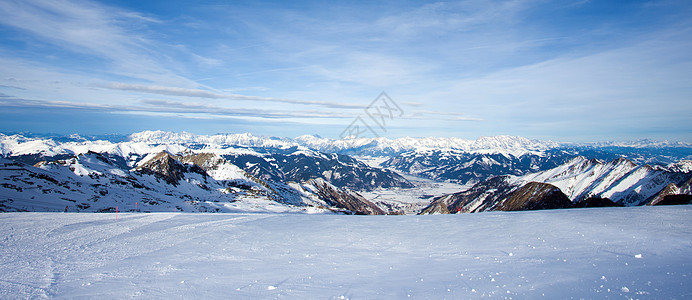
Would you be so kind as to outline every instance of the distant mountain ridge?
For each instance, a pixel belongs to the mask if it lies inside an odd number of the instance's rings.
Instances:
[[[309,212],[314,213],[337,212],[357,214],[387,214],[357,193],[334,186],[320,178],[298,183],[289,183],[260,180],[215,154],[197,154],[175,155],[163,151],[147,156],[139,162],[135,168],[129,169],[100,153],[90,152],[76,156],[66,160],[46,161],[38,163],[34,166],[0,157],[0,212],[11,211],[59,211],[106,212],[125,211],[158,212],[165,211],[210,212]]]
[[[128,199],[144,199],[155,210],[183,209],[197,211],[239,211],[269,208],[292,211],[311,210],[366,214],[400,213],[395,205],[377,200],[371,201],[360,195],[363,191],[408,189],[415,186],[399,173],[411,174],[437,181],[445,181],[472,187],[467,190],[445,195],[421,195],[421,207],[431,201],[422,213],[447,213],[566,207],[564,198],[575,206],[620,205],[626,206],[662,203],[680,203],[686,201],[680,194],[689,194],[692,169],[692,150],[681,143],[653,142],[634,144],[593,144],[580,146],[508,136],[484,137],[474,140],[451,138],[383,138],[336,140],[306,135],[294,139],[237,134],[200,135],[159,131],[143,131],[132,135],[120,142],[86,138],[78,135],[48,138],[0,134],[0,150],[4,167],[0,169],[0,210],[29,210],[54,200],[49,209],[77,203],[82,211],[108,210],[120,203],[130,210]]]
[[[294,147],[303,147],[320,152],[372,156],[394,156],[405,153],[428,152],[437,150],[447,152],[475,154],[498,154],[507,156],[520,157],[527,154],[540,155],[550,150],[561,149],[572,151],[597,151],[594,149],[607,149],[626,148],[632,151],[639,149],[692,149],[692,143],[644,140],[629,142],[563,143],[548,141],[534,140],[516,136],[501,136],[481,137],[475,140],[456,138],[438,138],[434,137],[418,138],[408,137],[393,139],[383,138],[328,139],[312,135],[305,135],[294,138],[258,136],[248,133],[205,135],[199,135],[185,132],[143,131],[129,135],[126,139],[118,135],[112,142],[105,136],[90,136],[84,137],[75,134],[61,137],[53,135],[47,138],[0,134],[0,152],[3,156],[12,155],[32,154],[51,150],[66,154],[75,154],[84,153],[85,147],[98,152],[114,145],[180,145],[235,146],[255,148],[275,148],[282,149]],[[672,156],[669,160],[675,161],[685,158],[692,158],[692,151],[685,151],[681,153],[665,153]],[[11,144],[27,144],[26,147],[13,148]]]
[[[519,176],[508,175],[498,176],[479,182],[468,190],[437,197],[420,212],[424,214],[441,213],[469,213],[498,210],[529,210],[538,208],[560,208],[589,206],[589,203],[607,203],[611,201],[613,205],[630,206],[656,204],[667,196],[682,194],[691,194],[692,174],[692,161],[684,160],[666,167],[643,165],[638,165],[624,158],[620,158],[607,162],[578,156],[563,164],[551,169]],[[610,199],[605,201],[597,199]]]
[[[142,155],[163,150],[174,153],[187,149],[200,150],[204,149],[222,155],[224,150],[230,148],[243,148],[253,151],[265,149],[288,149],[292,148],[356,156],[373,156],[387,157],[381,166],[402,172],[434,179],[466,184],[479,182],[493,176],[505,174],[521,175],[553,168],[579,155],[604,160],[611,160],[624,157],[638,164],[665,165],[684,159],[692,159],[692,145],[684,148],[685,143],[642,141],[635,143],[607,143],[577,144],[532,140],[520,137],[504,136],[484,137],[474,140],[454,138],[360,138],[349,140],[337,140],[306,135],[293,139],[288,138],[255,136],[249,133],[233,134],[199,135],[183,132],[179,133],[160,131],[145,131],[131,134],[126,141],[117,143],[101,140],[90,140],[74,135],[61,142],[54,139],[28,138],[16,135],[10,136],[0,135],[0,152],[3,156],[24,157],[30,160],[31,156],[71,156],[89,151],[104,152],[123,157],[133,157],[130,161],[139,159]]]
[[[348,156],[323,153],[300,146],[256,140],[248,135],[234,136],[247,144],[266,147],[248,147],[233,145],[223,142],[203,144],[204,140],[185,140],[189,143],[158,143],[162,140],[134,138],[126,142],[91,141],[72,137],[72,141],[58,142],[51,139],[28,138],[16,136],[0,136],[0,142],[5,168],[0,168],[0,209],[4,211],[22,210],[55,211],[57,202],[81,211],[101,211],[119,208],[132,210],[132,199],[143,199],[148,211],[168,211],[172,208],[189,211],[223,211],[264,209],[274,203],[289,211],[317,210],[361,214],[383,214],[389,212],[373,208],[373,204],[353,191],[395,187],[400,188],[412,187],[411,183],[395,172],[369,166]],[[31,178],[40,174],[40,184]],[[52,194],[66,195],[56,199]],[[266,203],[257,206],[257,201]],[[69,189],[77,185],[80,189]]]

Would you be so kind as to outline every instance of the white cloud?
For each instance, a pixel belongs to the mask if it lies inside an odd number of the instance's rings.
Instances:
[[[300,9],[284,5],[265,7],[232,3],[212,8],[203,5],[163,15],[153,15],[81,0],[50,0],[0,1],[0,23],[29,34],[21,42],[36,43],[47,49],[22,52],[16,40],[0,45],[0,90],[6,98],[36,99],[46,106],[74,105],[91,109],[220,117],[245,115],[268,119],[308,118],[315,122],[357,115],[370,99],[382,91],[390,93],[407,111],[403,122],[441,127],[437,132],[467,130],[477,134],[519,134],[549,130],[591,131],[595,125],[623,128],[645,119],[651,127],[675,127],[673,122],[689,124],[689,101],[692,64],[689,21],[679,21],[690,6],[658,2],[652,8],[632,3],[625,10],[608,3],[609,15],[585,17],[581,14],[602,9],[589,3],[574,4],[536,1],[486,1],[478,0],[399,5],[382,9],[384,5],[363,4],[306,6]],[[75,54],[75,67],[44,56],[64,57],[63,49]],[[572,17],[563,23],[559,16]],[[165,99],[150,100],[153,94]]]
[[[470,31],[474,26],[490,24],[496,26],[514,22],[516,15],[529,6],[527,1],[508,1],[492,2],[480,0],[471,0],[469,1],[437,2],[426,4],[399,14],[385,16],[377,20],[376,25],[384,32],[402,36],[419,35],[427,35],[431,33],[442,34],[454,31]]]
[[[324,118],[331,119],[352,118],[357,114],[338,111],[310,110],[296,110],[292,111],[265,109],[260,109],[233,107],[226,107],[206,104],[181,102],[168,100],[143,100],[137,105],[127,105],[96,103],[85,103],[66,101],[32,100],[13,97],[5,95],[0,98],[0,107],[57,108],[75,109],[117,113],[127,113],[176,114],[183,116],[189,115],[193,117],[203,115],[209,118],[232,117],[248,117],[268,119],[303,119]]]
[[[116,90],[134,91],[139,92],[172,96],[179,96],[205,98],[216,99],[241,100],[247,101],[270,102],[275,102],[295,104],[321,106],[325,107],[334,108],[351,109],[364,108],[363,106],[343,103],[339,103],[319,101],[295,100],[278,98],[251,96],[236,94],[228,94],[218,93],[197,89],[190,89],[174,87],[170,87],[146,85],[119,83],[112,83],[103,87]]]
[[[420,110],[414,110],[405,114],[402,118],[407,119],[414,119],[437,120],[460,121],[484,121],[484,119],[475,117],[468,117],[465,113],[444,111]]]
[[[685,30],[669,35],[659,31],[656,38],[646,37],[643,41],[616,49],[574,57],[566,56],[526,66],[495,72],[485,77],[445,82],[451,88],[426,95],[431,102],[454,111],[464,111],[487,120],[487,126],[497,126],[491,130],[527,129],[554,133],[586,131],[583,135],[592,134],[595,129],[605,136],[626,129],[659,126],[674,128],[685,126],[679,123],[692,113],[692,104],[689,100],[690,87],[689,80],[692,76],[692,42],[683,38],[691,31]]]
[[[161,22],[149,17],[145,17],[140,14],[85,1],[49,0],[0,1],[0,23],[26,31],[44,40],[71,51],[99,57],[111,62],[111,71],[117,74],[158,82],[165,82],[187,86],[198,86],[198,84],[178,75],[159,63],[152,45],[154,42],[132,30],[127,30],[123,25],[132,22]]]

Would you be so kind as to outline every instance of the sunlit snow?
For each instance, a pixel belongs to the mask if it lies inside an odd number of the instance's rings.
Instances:
[[[602,208],[507,213],[501,212],[474,214],[424,216],[357,216],[289,214],[234,214],[132,213],[116,214],[54,213],[0,213],[0,298],[142,298],[307,299],[397,299],[408,298],[457,299],[490,297],[497,298],[657,298],[684,298],[692,296],[692,230],[692,206],[670,207]]]

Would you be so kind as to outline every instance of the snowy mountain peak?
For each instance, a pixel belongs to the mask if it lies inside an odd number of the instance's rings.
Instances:
[[[499,153],[510,155],[519,156],[532,151],[542,151],[560,146],[560,144],[548,141],[531,140],[526,138],[514,136],[502,136],[482,137],[476,140],[468,140],[457,138],[437,138],[433,137],[421,138],[406,137],[394,139],[389,139],[384,137],[372,138],[357,138],[348,140],[323,138],[315,135],[303,135],[293,139],[274,137],[261,137],[246,133],[237,134],[199,135],[184,132],[178,133],[159,131],[144,131],[130,135],[130,141],[151,144],[169,144],[173,143],[188,144],[229,145],[251,147],[266,147],[285,148],[303,146],[315,150],[325,152],[355,152],[359,154],[377,156],[398,154],[410,151],[423,151],[427,149],[433,149],[470,152]]]
[[[549,141],[545,141],[531,140],[523,137],[502,135],[503,136],[481,137],[474,141],[473,146],[477,149],[495,149],[499,148],[504,149],[516,149],[539,150],[543,150],[560,146],[558,145],[560,144]]]
[[[692,147],[692,143],[670,141],[666,140],[660,141],[649,139],[640,139],[640,140],[621,142],[600,142],[591,144],[600,147],[617,147],[640,148],[660,148],[681,147],[685,147],[687,148]]]
[[[54,150],[59,146],[55,141],[51,139],[29,138],[19,135],[2,135],[0,142],[0,150],[2,155],[6,157],[11,155],[24,154],[33,154],[54,155],[60,153]]]
[[[145,131],[134,133],[129,136],[129,140],[132,142],[137,142],[153,144],[183,143],[187,143],[194,142],[196,135],[190,133],[184,132],[177,133],[158,130],[154,131]]]
[[[619,157],[606,163],[604,164],[607,166],[613,168],[629,168],[629,169],[637,167],[637,164],[636,164],[630,160],[624,157]]]
[[[590,164],[594,164],[601,163],[601,162],[595,159],[590,159],[582,155],[579,155],[575,157],[569,160],[566,164],[569,165]]]
[[[207,176],[206,173],[198,166],[192,163],[186,165],[182,163],[175,157],[166,151],[162,151],[149,157],[139,164],[136,170],[147,174],[154,175],[173,185],[177,185],[179,181],[185,177],[185,173],[190,173],[192,172]]]
[[[692,160],[682,160],[678,162],[671,164],[667,166],[668,170],[675,172],[691,173],[692,171]]]
[[[160,131],[145,131],[132,134],[129,138],[130,142],[152,144],[180,144],[184,145],[197,144],[204,144],[212,147],[227,146],[260,147],[285,148],[298,146],[298,144],[287,138],[255,136],[249,133],[229,134],[205,135],[200,135],[184,132],[179,133]]]

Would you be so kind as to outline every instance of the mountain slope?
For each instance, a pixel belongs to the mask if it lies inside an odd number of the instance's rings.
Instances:
[[[217,182],[201,173],[181,169],[173,176],[164,176],[150,169],[132,170],[124,170],[100,154],[89,153],[66,160],[40,163],[35,167],[19,162],[3,159],[0,171],[0,179],[3,188],[1,193],[4,203],[3,211],[62,211],[67,206],[70,211],[115,211],[117,207],[121,211],[133,210],[146,211],[218,211],[229,210],[223,206],[243,197],[243,193],[226,193],[224,183]]]
[[[98,209],[111,209],[114,203],[122,203],[121,199],[143,199],[176,209],[228,211],[230,206],[237,207],[243,202],[284,206],[290,210],[296,207],[324,207],[334,210],[376,213],[361,195],[366,195],[385,213],[394,213],[396,200],[376,200],[379,191],[414,187],[399,171],[438,181],[454,182],[473,187],[463,192],[440,196],[441,191],[423,197],[416,205],[416,210],[433,198],[426,212],[476,212],[497,209],[500,203],[531,182],[551,184],[560,189],[574,203],[591,200],[583,205],[605,205],[610,203],[596,200],[608,198],[620,205],[640,205],[649,202],[660,194],[659,200],[672,195],[661,191],[672,183],[683,194],[692,189],[687,183],[692,173],[692,162],[683,160],[669,165],[640,165],[609,150],[626,148],[629,155],[641,161],[648,154],[669,159],[686,155],[684,151],[676,152],[683,144],[637,145],[593,145],[582,147],[507,136],[485,137],[474,140],[451,138],[422,138],[333,140],[312,136],[303,136],[295,139],[254,136],[250,134],[223,134],[210,136],[156,131],[134,133],[124,141],[91,140],[78,136],[47,138],[30,138],[17,135],[0,135],[0,151],[9,164],[26,163],[17,167],[23,171],[2,169],[3,184],[0,188],[0,198],[33,200],[16,194],[18,189],[37,190],[29,174],[55,179],[40,181],[41,188],[72,195],[53,199],[60,203],[80,201]],[[343,153],[389,156],[367,158],[370,165]],[[67,191],[57,185],[68,182],[86,190],[81,192]],[[109,207],[102,201],[94,207],[90,203],[104,198],[112,199]],[[356,200],[362,206],[345,205]],[[31,195],[35,198],[48,199],[46,195]],[[27,182],[17,185],[17,178],[22,178]],[[42,171],[30,169],[36,163]],[[592,158],[615,157],[608,160]],[[578,154],[589,153],[590,158]],[[111,190],[118,192],[104,196]]]
[[[422,210],[419,214],[448,213],[471,213],[491,210],[502,200],[507,198],[517,187],[509,183],[509,176],[496,176],[477,184],[465,191],[450,194],[437,197],[432,200],[430,205]]]
[[[227,153],[223,157],[253,175],[264,180],[303,182],[313,179],[322,178],[334,185],[343,188],[362,190],[368,190],[380,187],[384,188],[397,187],[407,188],[412,187],[411,183],[397,173],[384,169],[375,168],[353,158],[345,155],[321,153],[311,150],[294,147],[280,151],[273,151],[259,155],[248,153]]]
[[[628,206],[644,204],[671,183],[680,184],[692,177],[692,172],[682,172],[677,168],[652,167],[647,165],[639,166],[626,159],[620,158],[606,163],[596,160],[590,160],[583,157],[578,157],[563,165],[553,169],[516,178],[516,183],[534,181],[549,183],[559,187],[573,202],[595,196],[610,199],[617,203]]]
[[[511,211],[534,210],[550,209],[567,208],[571,207],[572,203],[560,190],[560,189],[551,184],[536,182],[529,182],[511,195],[511,196],[499,204],[495,209],[499,211]]]
[[[384,211],[371,202],[367,200],[360,195],[356,193],[344,191],[339,189],[333,185],[320,178],[316,179],[311,179],[303,186],[312,191],[322,199],[332,206],[345,209],[356,214],[365,215],[385,215]]]
[[[289,211],[316,212],[337,212],[361,214],[385,214],[382,210],[356,193],[340,189],[320,178],[311,180],[303,185],[293,185],[280,182],[264,181],[249,174],[217,155],[205,153],[200,154],[174,155],[164,151],[148,155],[132,169],[125,168],[101,154],[90,152],[65,160],[38,163],[33,166],[3,158],[0,170],[0,211],[63,211],[66,206],[69,211],[181,211],[204,212],[263,211],[285,212]]]
[[[391,168],[403,172],[437,180],[456,182],[462,184],[477,183],[493,176],[504,175],[522,175],[555,167],[574,157],[571,153],[559,150],[549,150],[545,152],[527,152],[517,156],[500,153],[471,153],[460,151],[428,150],[418,150],[401,154],[384,161],[380,166]]]
[[[620,206],[635,206],[660,201],[665,197],[680,194],[692,194],[689,187],[692,180],[692,172],[675,164],[667,168],[636,165],[627,159],[621,158],[608,162],[582,157],[577,157],[562,165],[548,170],[520,176],[497,176],[481,182],[467,190],[434,198],[430,205],[420,212],[424,214],[444,212],[446,210],[452,213],[468,213],[495,210],[529,209],[533,207],[556,208],[560,207],[609,206],[609,200]],[[683,185],[685,189],[676,188],[678,184]],[[575,204],[568,205],[566,199]],[[599,200],[607,197],[608,201]],[[560,196],[564,191],[564,198]]]
[[[31,139],[18,136],[0,136],[3,157],[31,164],[46,160],[64,159],[89,152],[100,153],[131,168],[148,156],[166,151],[172,155],[203,154],[215,154],[225,159],[258,178],[265,180],[302,182],[310,179],[323,178],[338,187],[365,190],[382,187],[411,187],[410,182],[394,172],[369,166],[349,156],[330,153],[322,153],[299,145],[287,139],[255,137],[249,134],[208,136],[201,136],[183,133],[157,132],[134,133],[127,142],[113,143],[106,141],[90,141],[84,140],[59,143],[49,139]]]

